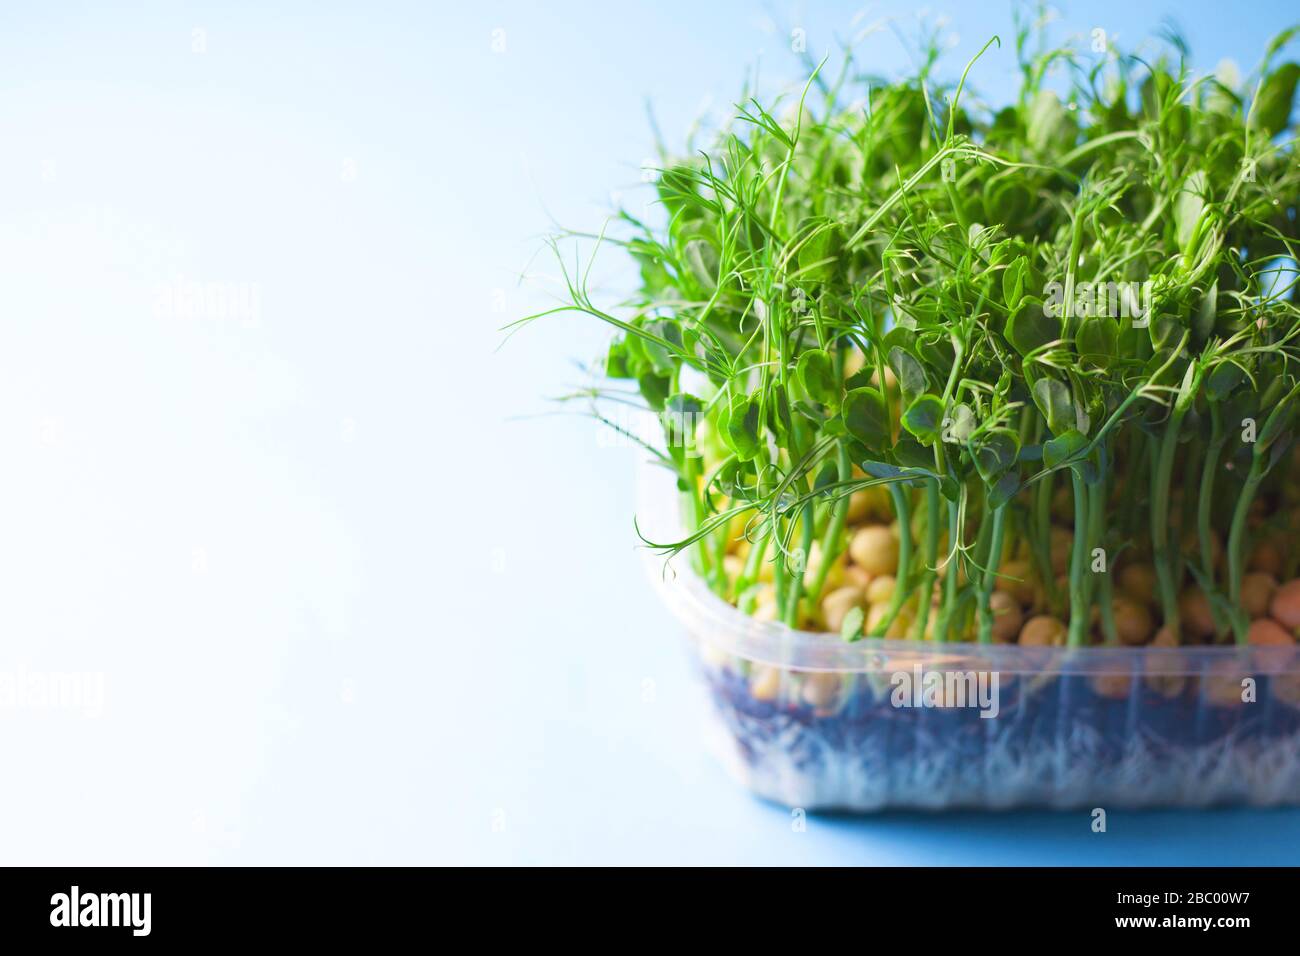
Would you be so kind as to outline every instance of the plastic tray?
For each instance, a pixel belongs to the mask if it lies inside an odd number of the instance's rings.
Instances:
[[[1290,647],[1048,648],[867,639],[849,644],[833,635],[806,633],[749,618],[712,593],[683,559],[652,558],[652,578],[686,631],[711,701],[708,741],[733,776],[762,797],[796,808],[859,811],[899,808],[1125,807],[1300,804],[1300,654]],[[671,479],[643,473],[640,513],[665,531],[677,525]]]

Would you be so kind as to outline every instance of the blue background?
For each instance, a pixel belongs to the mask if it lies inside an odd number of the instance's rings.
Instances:
[[[0,740],[11,785],[0,788],[0,863],[743,863],[1022,864],[1297,863],[1300,817],[1296,812],[1111,813],[1106,834],[1092,834],[1085,812],[814,817],[797,833],[787,810],[748,797],[701,751],[698,696],[679,629],[649,588],[633,533],[635,450],[610,446],[587,420],[551,414],[545,399],[580,380],[569,361],[596,355],[607,333],[577,318],[557,317],[503,342],[500,326],[551,301],[557,269],[538,247],[554,224],[597,229],[616,199],[642,204],[641,162],[655,156],[644,101],[674,146],[700,112],[727,110],[755,61],[768,91],[802,76],[788,49],[789,28],[804,28],[814,57],[852,30],[853,6],[662,2],[638,4],[166,4],[9,7],[0,16],[0,434],[10,450],[0,511],[0,672],[92,672],[104,677],[103,708],[0,708]],[[1232,57],[1248,72],[1293,8],[1286,3],[1066,4],[1055,36],[1101,29],[1129,46],[1174,13],[1202,69]],[[995,100],[1015,90],[1007,5],[951,3],[952,73],[996,31],[1005,41],[972,71],[974,88]],[[256,316],[184,315],[160,305],[160,292],[190,281],[258,288]],[[885,75],[908,69],[906,49],[888,28],[862,40],[858,56]],[[880,3],[859,24],[894,15],[905,36],[916,32],[908,4]],[[610,254],[595,272],[614,297],[627,274]]]

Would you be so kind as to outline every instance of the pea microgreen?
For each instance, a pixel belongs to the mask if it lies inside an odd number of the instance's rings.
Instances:
[[[1300,65],[1278,61],[1294,30],[1279,37],[1255,72],[1239,83],[1193,74],[1178,43],[1159,58],[1033,46],[1025,25],[1010,52],[992,39],[981,56],[1017,58],[1024,85],[1015,102],[997,110],[974,101],[967,68],[956,85],[940,80],[931,48],[918,76],[892,83],[866,78],[848,50],[833,80],[819,64],[799,90],[769,106],[748,97],[713,141],[686,158],[665,157],[654,188],[666,221],[658,228],[622,211],[610,231],[588,239],[621,247],[640,267],[639,291],[620,307],[599,307],[588,292],[588,266],[565,268],[565,302],[522,323],[567,309],[606,322],[617,334],[602,365],[608,380],[627,380],[668,431],[687,423],[690,455],[671,444],[659,462],[677,472],[689,528],[682,540],[655,543],[666,555],[687,552],[697,571],[725,598],[794,626],[818,626],[820,601],[843,580],[862,501],[892,530],[893,592],[844,616],[841,635],[992,641],[999,630],[993,607],[1008,561],[1030,569],[1037,596],[1029,609],[1068,621],[1069,645],[1117,641],[1115,563],[1147,564],[1154,572],[1156,617],[1176,640],[1193,641],[1179,606],[1188,587],[1207,596],[1219,641],[1248,639],[1241,590],[1251,551],[1276,515],[1300,502],[1289,464],[1300,401],[1300,315],[1294,297],[1300,179],[1291,114]],[[596,414],[607,393],[596,387],[580,393]]]

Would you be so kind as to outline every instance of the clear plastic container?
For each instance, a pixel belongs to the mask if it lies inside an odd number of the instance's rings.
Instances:
[[[748,617],[712,593],[683,560],[654,559],[652,578],[688,634],[711,703],[708,741],[733,776],[763,798],[805,809],[865,811],[893,808],[1127,807],[1300,804],[1300,657],[1295,648],[1253,647],[1127,648],[1049,648],[868,639],[846,644],[839,636],[798,632]],[[671,480],[643,474],[640,517],[662,533],[678,527]]]

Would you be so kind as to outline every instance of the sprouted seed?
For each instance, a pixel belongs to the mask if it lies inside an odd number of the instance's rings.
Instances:
[[[1161,58],[1047,48],[1023,25],[1008,51],[995,36],[979,56],[1017,59],[1024,81],[1016,101],[997,109],[976,102],[965,80],[941,81],[933,49],[916,77],[892,83],[866,77],[847,48],[833,77],[822,62],[796,92],[768,106],[750,97],[711,142],[686,157],[664,158],[655,186],[667,222],[659,228],[624,210],[601,235],[556,238],[576,240],[618,245],[640,268],[640,290],[622,305],[598,305],[588,290],[589,265],[567,265],[564,302],[517,325],[560,311],[584,312],[617,330],[599,371],[610,384],[581,391],[593,413],[633,392],[663,423],[665,441],[654,455],[677,476],[688,532],[680,540],[648,542],[666,555],[684,554],[713,591],[753,616],[856,640],[865,637],[1079,646],[1293,641],[1300,626],[1300,450],[1295,445],[1300,389],[1296,208],[1300,182],[1291,112],[1300,66],[1280,60],[1296,29],[1275,38],[1258,67],[1239,83],[1193,73],[1178,42]],[[1050,66],[1068,78],[1063,91],[1048,83]]]

